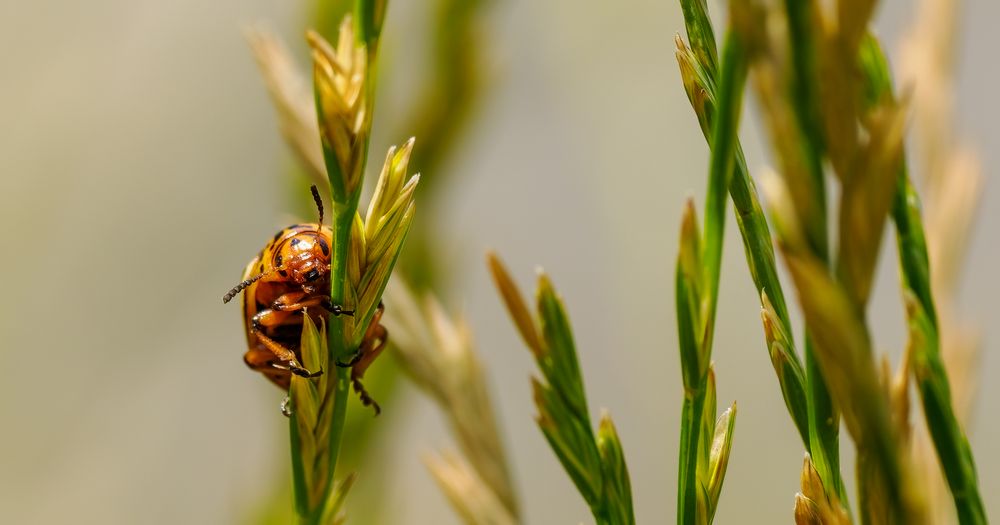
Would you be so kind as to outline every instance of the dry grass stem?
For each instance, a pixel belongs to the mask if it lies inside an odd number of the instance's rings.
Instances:
[[[262,26],[251,26],[244,31],[272,101],[278,112],[279,127],[284,138],[311,179],[321,189],[320,194],[324,196],[329,195],[329,183],[323,157],[311,88],[281,39]]]
[[[464,319],[451,319],[436,299],[429,294],[418,300],[402,279],[396,279],[386,292],[387,311],[385,323],[393,335],[400,361],[407,374],[436,401],[444,412],[465,459],[446,453],[443,459],[430,455],[426,463],[461,515],[468,518],[467,509],[474,508],[490,510],[489,514],[472,514],[481,518],[467,523],[510,523],[518,521],[518,505],[485,374],[475,350],[470,330]],[[494,512],[499,504],[500,512]]]
[[[429,454],[424,458],[424,462],[436,481],[464,522],[469,525],[514,525],[520,522],[497,497],[495,492],[485,485],[477,473],[464,459],[452,452],[445,451],[442,456]]]

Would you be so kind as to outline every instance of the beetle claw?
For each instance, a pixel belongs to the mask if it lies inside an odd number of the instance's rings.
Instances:
[[[348,368],[352,367],[360,361],[362,357],[362,352],[358,351],[346,362],[338,360],[335,364],[339,367],[344,368]]]
[[[353,310],[346,310],[340,305],[335,304],[331,301],[325,304],[325,306],[328,311],[335,316],[344,315],[353,317],[355,313]]]
[[[310,372],[306,369],[301,367],[291,367],[290,370],[295,375],[306,378],[314,378],[319,376],[323,374],[324,372],[322,368],[315,372]]]

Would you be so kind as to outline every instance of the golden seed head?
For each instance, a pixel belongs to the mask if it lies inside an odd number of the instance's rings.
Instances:
[[[370,133],[371,119],[368,97],[369,93],[368,58],[365,46],[356,42],[350,16],[346,16],[340,26],[337,47],[333,47],[315,31],[307,32],[307,40],[312,50],[316,96],[318,107],[320,135],[325,148],[332,151],[336,157],[345,194],[350,195],[359,188],[363,175],[364,154],[362,150]]]

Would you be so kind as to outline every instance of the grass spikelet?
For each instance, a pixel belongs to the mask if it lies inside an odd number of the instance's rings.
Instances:
[[[451,319],[436,299],[429,294],[418,300],[403,279],[395,279],[386,292],[387,311],[385,324],[391,332],[404,370],[443,409],[463,456],[449,452],[425,457],[425,462],[455,508],[467,523],[511,523],[519,521],[519,508],[484,370],[475,350],[471,332],[464,319]]]
[[[486,259],[499,293],[507,306],[511,316],[533,353],[542,377],[531,380],[537,412],[536,421],[565,470],[590,508],[597,524],[631,524],[635,523],[630,483],[622,446],[609,416],[603,416],[596,436],[591,421],[571,327],[561,300],[547,275],[540,272],[538,279],[535,316],[531,315],[506,269],[495,254],[489,253]]]

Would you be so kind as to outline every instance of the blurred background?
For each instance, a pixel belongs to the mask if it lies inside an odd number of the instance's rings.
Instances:
[[[301,34],[316,14],[313,4],[275,0],[28,2],[1,1],[0,10],[0,223],[4,298],[0,312],[0,521],[7,523],[251,523],[274,502],[285,507],[288,461],[286,422],[276,408],[284,395],[241,363],[244,344],[239,307],[218,300],[237,280],[245,263],[277,229],[293,221],[292,157],[277,131],[276,116],[240,29],[263,20],[307,63]],[[528,523],[579,523],[592,519],[533,422],[528,377],[535,369],[496,297],[482,261],[485,248],[498,249],[525,289],[533,289],[534,267],[544,265],[564,297],[573,320],[591,405],[613,412],[630,467],[638,521],[673,521],[681,395],[671,286],[681,205],[688,194],[703,199],[708,152],[676,72],[672,38],[684,28],[678,3],[647,0],[608,2],[492,0],[478,12],[483,85],[473,112],[436,168],[449,174],[432,198],[418,202],[418,226],[433,233],[434,258],[442,263],[443,296],[451,311],[468,316],[487,368]],[[800,441],[785,411],[763,343],[757,304],[736,229],[729,220],[714,359],[720,404],[740,403],[735,445],[717,517],[719,523],[789,523],[802,458]],[[990,167],[1000,164],[999,74],[994,66],[1000,6],[987,0],[967,0],[959,20],[956,127],[979,151],[987,183],[960,299],[961,312],[984,327],[981,394],[969,429],[989,514],[1000,514],[1000,426],[995,403],[1000,395],[997,325],[1000,195]],[[380,459],[385,475],[361,476],[356,490],[377,493],[381,521],[393,523],[458,523],[420,461],[421,453],[450,443],[440,413],[420,392],[402,380],[365,446]],[[371,158],[407,137],[402,118],[430,73],[425,52],[432,1],[391,1],[383,41],[382,79]],[[905,337],[891,241],[885,250],[870,319],[878,347],[897,359]],[[876,26],[892,57],[914,16],[909,1],[883,1]],[[752,172],[767,164],[751,99],[742,134]],[[370,376],[392,367],[379,361]],[[346,436],[346,453],[360,445]]]

